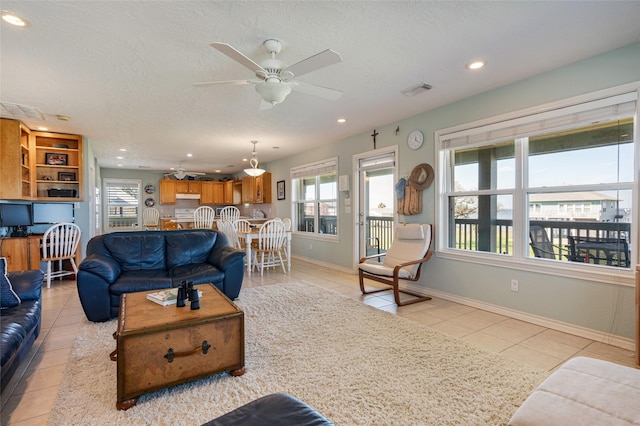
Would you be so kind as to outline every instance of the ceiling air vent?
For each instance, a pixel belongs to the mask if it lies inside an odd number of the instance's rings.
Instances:
[[[42,120],[46,120],[44,114],[36,107],[6,102],[0,102],[0,114],[4,117],[13,118],[21,120],[24,120],[28,118]]]
[[[432,87],[431,85],[424,83],[420,83],[420,84],[410,87],[401,91],[401,93],[405,95],[406,96],[411,97],[423,92],[430,90]]]

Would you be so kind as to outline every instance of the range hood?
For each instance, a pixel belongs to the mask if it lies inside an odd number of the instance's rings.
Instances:
[[[176,195],[176,199],[194,199],[199,200],[200,198],[200,194],[194,193],[195,194],[181,193],[177,193]]]

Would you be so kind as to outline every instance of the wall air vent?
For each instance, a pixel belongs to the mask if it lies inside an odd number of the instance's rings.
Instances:
[[[402,94],[406,96],[411,97],[423,92],[430,90],[432,87],[431,85],[424,83],[420,83],[420,84],[410,87],[401,91]]]
[[[28,118],[40,120],[46,120],[44,114],[36,107],[6,102],[0,102],[0,116],[7,118],[12,118],[20,120],[24,120]]]

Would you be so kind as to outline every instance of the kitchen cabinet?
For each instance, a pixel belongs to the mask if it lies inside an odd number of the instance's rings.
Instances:
[[[204,181],[201,184],[201,192],[200,203],[201,205],[210,204],[224,204],[224,185],[222,182]]]
[[[202,181],[176,180],[176,193],[185,194],[201,194],[201,187]]]
[[[33,165],[30,146],[30,130],[20,122],[15,120],[2,119],[0,122],[1,139],[0,140],[0,162],[3,166],[0,170],[0,199],[32,199],[32,175]]]
[[[226,204],[235,204],[234,201],[234,196],[233,192],[234,186],[234,182],[233,180],[229,180],[225,182],[224,183],[224,189],[223,193],[224,199],[223,203]]]
[[[242,179],[242,203],[271,203],[271,173],[267,172],[257,177],[247,176]]]
[[[178,181],[167,179],[160,179],[160,204],[176,204],[176,182]]]
[[[246,176],[242,178],[241,201],[243,203],[253,203],[255,198],[255,178],[250,176]]]

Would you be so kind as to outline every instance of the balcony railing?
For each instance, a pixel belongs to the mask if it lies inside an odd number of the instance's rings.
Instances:
[[[594,240],[621,239],[629,242],[631,224],[626,222],[558,221],[530,220],[530,227],[538,226],[544,229],[551,245],[555,246],[554,253],[559,260],[569,261],[570,255],[569,237],[589,238]],[[479,250],[479,228],[477,219],[455,219],[455,229],[450,242],[451,246],[456,248],[475,251]],[[512,220],[494,220],[495,232],[495,242],[490,251],[505,254],[511,254],[513,250],[512,240],[513,230]],[[533,257],[533,251],[529,254]]]

